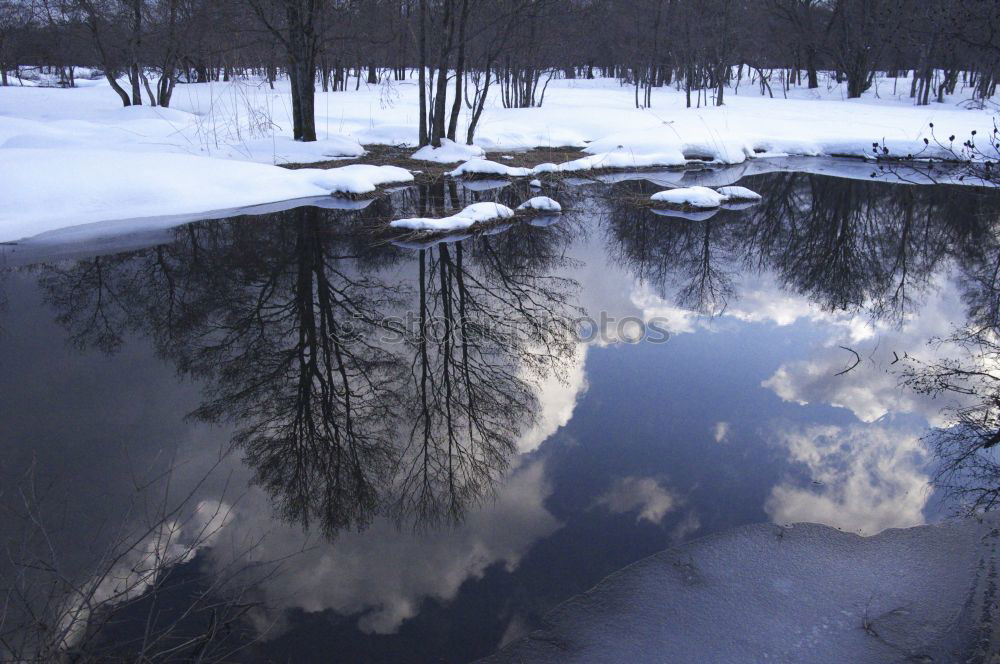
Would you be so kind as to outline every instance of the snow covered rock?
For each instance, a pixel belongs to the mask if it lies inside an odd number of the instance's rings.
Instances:
[[[544,212],[557,213],[562,211],[561,205],[550,197],[538,196],[530,199],[518,206],[517,210],[530,210]]]
[[[533,188],[542,188],[542,184],[540,180],[538,179],[534,179],[529,182],[529,186]]]
[[[727,200],[726,196],[704,186],[691,186],[665,190],[652,195],[651,200],[655,202],[678,207],[686,207],[708,209],[718,207]]]
[[[485,176],[526,177],[532,174],[531,169],[520,167],[512,167],[492,161],[484,159],[471,159],[447,174],[452,177],[457,177],[470,175]]]
[[[429,145],[423,147],[413,154],[411,158],[415,160],[443,163],[458,163],[467,161],[471,159],[481,158],[485,156],[484,150],[477,146],[463,145],[447,139],[441,139],[441,147],[436,148]]]
[[[514,216],[514,211],[503,205],[490,202],[482,202],[470,205],[454,215],[443,218],[410,218],[391,221],[390,226],[394,228],[442,232],[466,229],[477,223],[509,218]]]
[[[762,200],[762,196],[756,192],[741,186],[725,186],[715,189],[718,193],[726,197],[726,202],[757,202]]]
[[[611,575],[594,588],[554,609],[546,618],[546,626],[488,658],[489,662],[767,662],[876,664],[886,662],[951,662],[984,661],[998,647],[998,615],[992,598],[1000,520],[995,513],[978,520],[887,530],[874,537],[864,537],[815,524],[797,524],[788,528],[766,523],[737,528],[653,555]]]

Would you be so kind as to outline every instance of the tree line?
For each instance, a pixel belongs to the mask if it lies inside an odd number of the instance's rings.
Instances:
[[[550,79],[610,77],[634,87],[636,107],[650,107],[653,89],[671,85],[685,93],[688,105],[724,104],[727,89],[747,84],[772,97],[796,86],[819,88],[821,71],[846,84],[847,97],[858,97],[872,88],[879,72],[896,81],[907,78],[908,94],[918,104],[928,104],[964,90],[970,103],[982,105],[995,94],[1000,67],[1000,3],[977,0],[0,0],[0,84],[9,86],[22,67],[46,67],[57,73],[61,85],[74,86],[77,66],[100,70],[124,105],[147,104],[169,106],[176,85],[248,77],[290,81],[295,139],[315,141],[314,96],[317,86],[325,92],[415,78],[420,90],[419,143],[439,146],[444,139],[472,141],[491,89],[505,108],[541,106]],[[463,105],[469,119],[464,137],[457,134]]]

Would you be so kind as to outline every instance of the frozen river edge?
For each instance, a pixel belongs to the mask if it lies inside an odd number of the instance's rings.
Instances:
[[[1000,519],[991,514],[981,521],[976,519],[885,531],[873,537],[863,537],[818,524],[744,526],[660,552],[612,574],[588,592],[568,600],[546,616],[544,627],[513,643],[484,661],[493,662],[877,662],[981,662],[997,651],[996,556]]]

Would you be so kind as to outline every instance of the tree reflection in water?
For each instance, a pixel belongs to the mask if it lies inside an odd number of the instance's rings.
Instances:
[[[759,178],[765,201],[744,213],[722,212],[705,221],[664,220],[614,195],[608,231],[611,258],[666,298],[673,289],[673,299],[680,305],[706,315],[719,315],[736,295],[734,274],[773,273],[784,289],[803,295],[827,311],[862,315],[898,327],[916,312],[942,272],[955,266],[967,317],[949,338],[928,340],[936,359],[920,360],[906,355],[896,364],[903,386],[933,396],[956,396],[958,403],[944,409],[948,424],[926,434],[938,458],[937,485],[958,499],[962,512],[994,509],[1000,502],[1000,326],[1000,196],[990,190],[950,186],[910,186],[787,173]]]
[[[173,243],[124,255],[89,259],[43,272],[41,282],[75,344],[114,352],[127,331],[147,334],[182,373],[205,381],[205,400],[194,416],[236,424],[235,441],[285,517],[309,526],[316,521],[330,537],[344,527],[362,527],[379,514],[418,524],[460,519],[467,506],[490,494],[537,409],[535,384],[560,371],[573,350],[576,283],[567,277],[568,230],[517,225],[503,233],[406,249],[379,243],[349,229],[391,217],[393,201],[384,199],[357,213],[333,214],[306,207],[271,218],[192,224],[177,230]],[[629,202],[622,192],[648,194],[646,184],[612,185],[604,225],[610,259],[681,307],[713,317],[726,311],[747,274],[770,273],[783,288],[804,296],[827,311],[859,314],[900,326],[951,265],[957,265],[969,321],[949,340],[965,357],[919,363],[908,357],[903,381],[923,392],[959,394],[967,404],[952,411],[955,425],[932,434],[945,467],[941,480],[954,489],[971,476],[985,497],[970,504],[993,507],[1000,493],[1000,470],[991,453],[1000,425],[1000,395],[992,378],[1000,304],[997,281],[1000,259],[997,195],[966,187],[917,187],[784,172],[746,182],[764,192],[764,202],[746,211],[724,211],[703,221],[663,218]],[[442,215],[467,204],[470,193],[449,182],[405,191],[394,199],[421,215]],[[516,204],[517,192],[507,189],[497,198]]]
[[[534,385],[556,372],[574,350],[572,300],[577,283],[558,275],[566,237],[528,226],[451,245],[438,243],[415,252],[376,242],[351,228],[391,214],[382,200],[358,215],[301,208],[277,216],[193,224],[177,230],[173,243],[127,254],[82,260],[68,267],[46,268],[40,282],[75,345],[115,352],[128,332],[150,336],[161,355],[204,385],[204,401],[191,416],[207,421],[229,421],[235,428],[233,440],[284,518],[311,528],[316,523],[329,538],[344,528],[364,528],[378,514],[417,524],[460,520],[466,509],[491,493],[515,450],[518,436],[531,423],[537,406]],[[421,190],[416,200],[422,214],[459,203],[456,189]]]
[[[666,220],[613,194],[608,228],[610,257],[665,297],[670,295],[679,305],[707,315],[719,315],[736,294],[733,277],[758,272],[774,273],[785,289],[804,296],[829,311],[861,312],[899,322],[914,309],[913,297],[927,289],[943,258],[966,259],[967,239],[992,221],[999,205],[994,196],[982,196],[962,188],[905,186],[796,173],[780,173],[752,179],[746,183],[765,192],[763,202],[745,211],[723,211],[704,221]]]
[[[75,345],[116,353],[130,335],[150,338],[160,354],[204,387],[202,402],[193,417],[232,424],[237,447],[283,518],[333,537],[345,529],[362,529],[381,516],[409,526],[454,523],[493,492],[539,409],[538,384],[566,370],[578,348],[572,329],[579,295],[570,246],[587,229],[563,224],[538,229],[526,224],[456,242],[402,247],[375,240],[362,230],[406,213],[439,217],[478,196],[446,181],[429,188],[412,188],[352,213],[305,208],[270,216],[191,224],[175,230],[173,242],[144,250],[38,268],[42,288]],[[764,202],[745,211],[723,211],[703,221],[663,218],[628,202],[622,193],[650,193],[635,183],[562,191],[565,207],[608,213],[599,221],[609,260],[677,306],[713,317],[723,314],[761,274],[829,312],[865,315],[885,325],[900,326],[921,307],[946,271],[955,269],[968,319],[945,347],[962,354],[919,363],[908,356],[896,365],[910,387],[963,399],[950,414],[955,425],[930,433],[943,465],[938,481],[973,510],[992,509],[1000,498],[1000,467],[995,458],[1000,421],[997,379],[1000,246],[997,196],[969,188],[902,186],[791,173],[749,179],[745,184],[764,193]],[[517,204],[513,186],[496,194],[501,203]]]

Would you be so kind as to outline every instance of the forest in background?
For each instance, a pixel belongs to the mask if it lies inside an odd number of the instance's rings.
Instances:
[[[416,78],[420,85],[420,143],[436,145],[444,138],[471,141],[491,89],[508,109],[543,105],[547,83],[554,78],[616,78],[635,89],[636,107],[650,107],[654,88],[671,85],[685,92],[688,104],[724,104],[727,87],[746,81],[767,96],[790,86],[819,87],[819,72],[826,71],[846,86],[847,97],[859,97],[871,88],[877,72],[908,79],[915,104],[929,104],[959,90],[967,90],[970,104],[985,105],[995,92],[1000,71],[1000,3],[977,0],[0,0],[0,85],[16,84],[21,69],[42,67],[57,74],[59,85],[74,86],[77,67],[99,71],[125,106],[140,104],[169,106],[175,85],[247,77],[290,81],[296,140],[315,141],[314,92],[346,90],[350,79],[355,86]],[[466,136],[457,137],[459,114],[464,103],[472,118]]]

